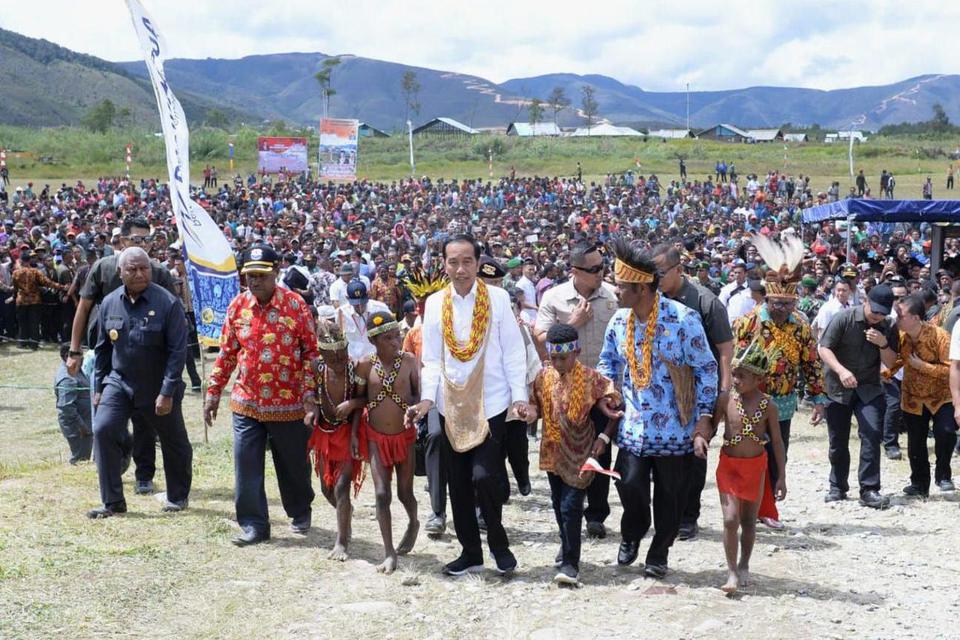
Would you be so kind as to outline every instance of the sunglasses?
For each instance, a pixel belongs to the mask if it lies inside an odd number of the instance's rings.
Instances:
[[[771,307],[784,309],[796,307],[796,302],[789,300],[771,300],[767,302]]]
[[[134,244],[140,245],[144,244],[153,240],[153,236],[143,236],[138,235],[134,236],[127,236],[126,239],[130,242]]]
[[[596,265],[592,267],[585,267],[573,266],[573,268],[583,272],[588,273],[594,275],[598,274],[602,272],[605,266],[601,265]]]

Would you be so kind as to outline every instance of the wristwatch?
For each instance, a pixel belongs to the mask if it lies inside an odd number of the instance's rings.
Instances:
[[[70,350],[67,355],[72,356],[80,357],[84,356],[82,351],[78,351]]]

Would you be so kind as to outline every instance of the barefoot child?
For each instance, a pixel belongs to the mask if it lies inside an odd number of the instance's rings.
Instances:
[[[418,534],[417,505],[413,491],[416,429],[405,427],[405,417],[409,402],[419,397],[419,369],[415,356],[402,351],[399,325],[390,313],[378,311],[367,320],[367,335],[377,352],[362,359],[357,368],[357,375],[368,382],[366,419],[362,420],[358,414],[353,415],[357,426],[362,422],[369,442],[371,466],[376,496],[376,512],[384,544],[385,560],[378,568],[379,572],[391,574],[398,566],[397,556],[406,554],[412,550]],[[394,550],[390,506],[392,494],[391,477],[396,467],[397,497],[406,510],[409,521],[406,532],[398,546]]]
[[[567,324],[554,324],[547,333],[546,348],[551,365],[540,371],[534,382],[531,403],[526,420],[535,423],[538,413],[542,415],[544,424],[540,452],[540,468],[547,472],[555,517],[560,531],[561,549],[557,559],[558,572],[553,580],[559,584],[578,585],[583,507],[586,489],[593,480],[594,472],[580,472],[588,457],[599,457],[615,435],[622,412],[617,410],[621,400],[611,380],[578,362],[580,351],[577,329]],[[594,420],[602,420],[607,426],[603,433],[596,435]]]
[[[767,475],[767,455],[763,444],[768,437],[772,443],[779,474],[774,492],[777,500],[782,500],[786,494],[784,448],[780,431],[776,406],[758,387],[767,372],[768,365],[766,357],[754,342],[731,362],[734,393],[730,397],[725,408],[725,431],[716,478],[724,520],[723,540],[728,570],[728,579],[721,589],[730,595],[749,580],[749,563],[755,539],[756,524]],[[710,434],[697,432],[694,437],[695,454],[705,459]],[[738,563],[738,529],[740,534],[739,544],[740,558]]]
[[[365,404],[364,381],[358,381],[353,363],[349,359],[346,340],[336,323],[322,320],[318,323],[318,345],[323,359],[317,363],[318,399],[319,415],[315,422],[313,432],[308,443],[308,450],[313,456],[315,471],[321,479],[321,492],[337,512],[337,535],[335,544],[328,557],[342,562],[347,559],[347,548],[350,541],[352,510],[350,488],[352,483],[355,497],[363,483],[363,465],[368,456],[365,435],[350,423],[352,415],[360,412]]]

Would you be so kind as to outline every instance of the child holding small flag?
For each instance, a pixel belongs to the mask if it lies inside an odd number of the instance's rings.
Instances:
[[[538,413],[544,418],[540,452],[540,468],[547,472],[554,511],[561,537],[561,549],[557,559],[558,573],[553,580],[559,584],[578,585],[582,522],[585,492],[596,472],[605,472],[595,462],[588,464],[590,460],[600,456],[616,434],[620,411],[621,398],[611,380],[579,362],[580,347],[577,329],[567,324],[555,324],[547,331],[546,346],[551,365],[542,370],[534,381],[527,421],[535,422]],[[597,437],[593,420],[608,420],[608,426],[604,432]]]

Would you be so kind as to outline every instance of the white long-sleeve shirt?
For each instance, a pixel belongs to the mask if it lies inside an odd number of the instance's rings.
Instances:
[[[526,351],[518,323],[512,312],[509,296],[505,290],[497,287],[487,287],[490,300],[490,334],[484,354],[483,395],[485,418],[490,419],[507,410],[512,402],[528,401],[526,374],[527,368]],[[442,415],[444,413],[441,366],[441,354],[445,354],[446,375],[454,384],[463,385],[476,365],[480,356],[462,363],[451,355],[443,340],[441,320],[442,301],[446,293],[446,289],[427,298],[424,312],[422,343],[421,400],[433,401]],[[457,340],[463,342],[468,341],[473,317],[477,287],[476,283],[465,297],[452,290],[453,327]]]

